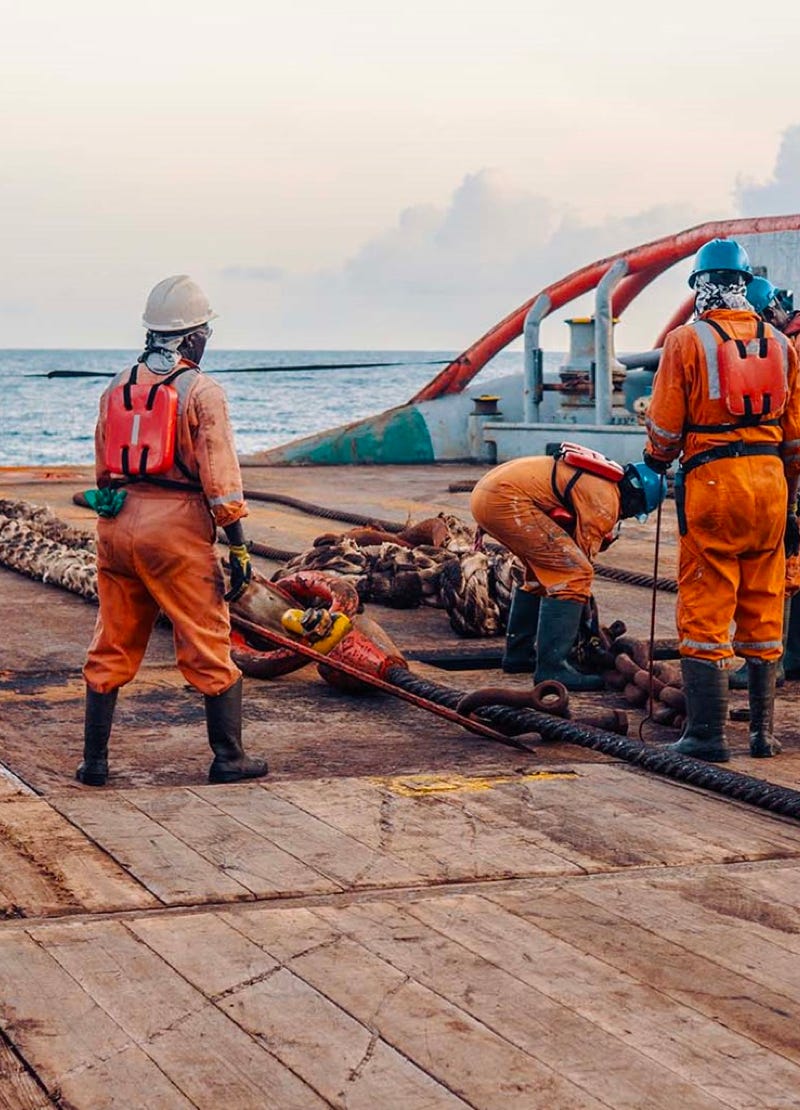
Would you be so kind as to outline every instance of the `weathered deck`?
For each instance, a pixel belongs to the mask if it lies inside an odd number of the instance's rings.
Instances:
[[[669,783],[587,750],[542,743],[533,756],[495,745],[386,695],[356,700],[332,691],[310,667],[272,683],[245,680],[247,746],[270,757],[272,774],[263,782],[210,787],[201,704],[172,665],[169,634],[158,628],[140,677],[119,697],[109,788],[87,789],[72,780],[81,747],[82,659],[96,614],[92,604],[0,568],[4,647],[0,678],[0,886],[0,1108],[67,1107],[398,1108],[747,1107],[800,1106],[800,825],[703,791]],[[478,475],[474,467],[247,470],[247,485],[390,519],[420,518],[443,509],[466,514],[468,495],[448,493],[448,483]],[[800,777],[796,683],[779,693],[780,759],[753,762],[746,754],[746,725],[733,724],[734,768],[795,787]],[[44,479],[41,473],[0,472],[0,495],[47,503],[66,519],[91,527],[91,515],[71,504],[71,494],[92,481],[75,471]],[[276,506],[253,502],[249,533],[264,544],[296,550],[337,525]],[[375,608],[371,612],[406,650],[459,644],[439,610],[393,611]],[[602,620],[624,619],[636,636],[649,630],[649,592],[597,580]],[[605,561],[646,573],[652,572],[652,524],[628,527]],[[525,683],[490,670],[446,672],[414,662],[412,669],[453,687]],[[674,573],[674,529],[667,513],[661,574]],[[658,636],[672,635],[672,596],[660,595]],[[574,699],[577,708],[620,703],[612,694]],[[674,734],[647,725],[646,739],[669,740]]]

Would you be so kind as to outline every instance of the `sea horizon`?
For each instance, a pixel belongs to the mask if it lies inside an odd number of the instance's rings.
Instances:
[[[209,348],[203,358],[202,371],[219,376],[227,395],[238,454],[248,455],[406,403],[459,352],[432,349],[358,348],[223,348]],[[138,358],[141,348],[0,348],[0,385],[4,400],[0,417],[0,466],[87,465],[93,463],[93,436],[99,397],[111,377]],[[480,389],[480,381],[517,372],[522,368],[522,350],[505,349],[476,376],[474,388]],[[559,351],[546,358],[560,360],[564,356]],[[304,358],[315,365],[302,366]]]

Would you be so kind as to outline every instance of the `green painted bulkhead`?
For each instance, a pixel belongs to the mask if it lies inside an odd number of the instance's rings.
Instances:
[[[522,374],[511,374],[485,382],[459,393],[416,404],[408,403],[362,419],[289,442],[243,458],[243,462],[276,465],[411,464],[479,459],[486,461],[486,448],[474,423],[475,397],[486,392],[499,397],[499,418],[520,420],[522,410]]]

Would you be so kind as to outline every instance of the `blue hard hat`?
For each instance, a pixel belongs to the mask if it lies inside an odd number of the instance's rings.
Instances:
[[[741,274],[747,283],[752,280],[752,268],[746,251],[736,240],[715,239],[708,242],[702,246],[695,257],[693,269],[688,280],[689,287],[693,288],[698,274],[713,271],[729,271]]]
[[[778,291],[776,287],[765,277],[757,276],[747,285],[746,297],[749,302],[757,313],[762,313],[767,306],[776,298]]]
[[[643,462],[630,463],[625,466],[623,480],[626,480],[629,486],[641,494],[644,511],[638,514],[640,520],[644,519],[646,515],[655,510],[664,499],[667,491],[667,485],[665,476],[654,471]]]

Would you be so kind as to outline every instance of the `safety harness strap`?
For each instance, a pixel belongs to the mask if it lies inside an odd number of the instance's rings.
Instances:
[[[701,466],[718,459],[748,456],[771,456],[780,457],[780,451],[778,446],[773,444],[764,444],[746,443],[741,440],[734,440],[728,443],[700,452],[681,464],[680,469],[685,474]]]
[[[781,422],[780,418],[774,418],[767,420],[744,418],[743,420],[729,423],[713,424],[686,424],[684,430],[687,432],[700,432],[719,433],[728,432],[743,427],[751,427],[757,425],[758,427],[779,426]]]
[[[551,472],[551,485],[554,496],[559,500],[564,507],[573,517],[576,515],[574,505],[572,499],[571,492],[575,485],[582,475],[583,471],[577,470],[575,474],[571,476],[563,491],[559,491],[556,479],[556,474],[558,459],[554,459],[553,466]]]

